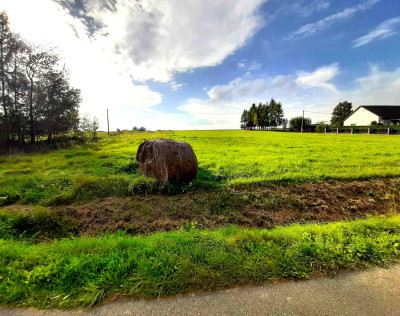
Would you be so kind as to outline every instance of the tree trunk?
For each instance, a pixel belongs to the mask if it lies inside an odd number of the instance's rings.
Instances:
[[[2,93],[2,102],[4,110],[4,117],[6,122],[7,122],[8,116],[6,104],[5,99],[5,80],[4,61],[4,38],[1,39],[0,48],[0,71],[1,75]],[[1,33],[3,37],[4,30],[4,26],[2,26]]]
[[[17,139],[20,144],[21,142],[21,125],[19,112],[18,105],[18,95],[17,76],[17,51],[15,51],[14,54],[14,105],[15,117],[16,123],[15,121],[16,126],[15,127],[17,134]]]
[[[34,127],[33,108],[33,79],[30,79],[30,86],[29,105],[29,112],[30,128],[30,132],[31,144],[34,144],[35,142],[35,134]]]

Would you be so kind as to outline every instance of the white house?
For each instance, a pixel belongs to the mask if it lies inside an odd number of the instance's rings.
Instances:
[[[367,126],[371,124],[371,122],[375,121],[384,125],[400,125],[400,106],[386,106],[382,105],[380,106],[361,106],[356,109],[353,113],[344,120],[344,126]]]

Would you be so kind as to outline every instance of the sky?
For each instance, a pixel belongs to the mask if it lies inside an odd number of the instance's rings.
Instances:
[[[302,111],[315,122],[329,121],[334,106],[341,101],[352,101],[354,109],[360,105],[400,105],[400,0],[149,0],[0,0],[0,9],[8,13],[12,29],[31,42],[55,47],[69,71],[72,85],[81,90],[83,101],[79,112],[98,117],[102,131],[107,128],[106,110],[109,109],[111,130],[143,126],[151,130],[166,129],[176,130],[189,129],[239,129],[241,112],[253,103],[266,102],[273,97],[282,103],[286,118],[302,115]]]

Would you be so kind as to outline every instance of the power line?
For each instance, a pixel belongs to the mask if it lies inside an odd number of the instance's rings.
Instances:
[[[214,113],[212,112],[163,112],[157,111],[153,112],[143,111],[138,111],[136,112],[143,113],[149,113],[168,114],[188,115],[240,115],[243,113],[235,112],[225,112],[227,113],[221,112]],[[319,112],[303,110],[286,110],[286,112],[303,112],[307,113],[324,114],[330,115],[332,113],[323,112]]]
[[[329,115],[332,113],[322,112],[311,111],[303,110],[305,111],[301,110],[286,110],[286,112],[303,112],[310,113],[321,114],[325,114]]]
[[[215,112],[217,113],[209,112],[169,112],[153,111],[155,112],[147,111],[137,111],[135,112],[144,113],[149,113],[164,114],[168,114],[187,115],[240,115],[243,113],[235,112]],[[323,114],[330,115],[331,113],[302,110],[284,110],[287,112],[301,112],[306,113]]]
[[[192,113],[186,112],[164,112],[156,111],[154,112],[140,111],[140,113],[149,113],[166,114],[172,114],[187,115],[191,115],[195,114],[200,115],[240,115],[243,113],[231,113],[233,112],[227,113],[215,113],[209,112],[209,113],[191,112]]]

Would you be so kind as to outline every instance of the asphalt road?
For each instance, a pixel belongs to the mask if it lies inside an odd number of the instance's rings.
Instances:
[[[210,293],[205,293],[147,301],[143,300],[127,300],[108,303],[88,311],[45,311],[33,309],[0,309],[0,315],[5,316],[87,316],[152,315],[248,315],[355,315],[359,316],[364,315],[400,315],[400,264],[388,269],[374,268],[359,272],[344,273],[334,278],[317,278],[312,280],[287,282],[254,287],[237,288]]]

